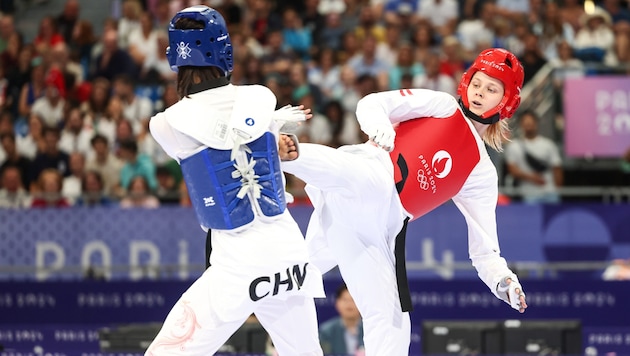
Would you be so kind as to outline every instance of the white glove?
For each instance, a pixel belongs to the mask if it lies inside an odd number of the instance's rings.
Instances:
[[[500,282],[497,287],[497,291],[501,298],[513,308],[519,311],[524,308],[521,304],[521,295],[525,298],[525,294],[522,287],[520,283],[513,278],[509,277],[505,277]],[[512,281],[508,284],[507,280],[509,279]],[[517,288],[519,293],[516,292]]]
[[[300,122],[306,120],[306,115],[303,109],[300,109],[299,106],[294,106],[287,104],[286,106],[282,107],[274,112],[272,117],[278,124],[280,131],[287,132],[295,131]]]
[[[394,128],[390,125],[381,125],[373,128],[365,132],[371,140],[379,147],[389,152],[391,152],[394,148],[394,142],[396,134]]]

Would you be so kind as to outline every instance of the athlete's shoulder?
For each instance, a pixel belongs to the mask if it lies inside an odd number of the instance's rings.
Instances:
[[[241,85],[237,86],[237,91],[247,93],[252,95],[252,99],[258,101],[267,101],[265,100],[273,101],[275,106],[276,99],[277,101],[275,94],[267,87],[262,85],[254,84],[252,85]]]
[[[195,98],[191,98],[185,97],[180,100],[166,109],[164,112],[167,117],[177,117],[181,119],[185,118],[192,119],[196,117],[201,113],[207,113],[208,110],[212,110],[212,107],[210,107],[203,102]]]

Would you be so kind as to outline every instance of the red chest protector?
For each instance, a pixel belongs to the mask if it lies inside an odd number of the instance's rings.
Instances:
[[[414,220],[449,200],[458,193],[467,178],[480,159],[480,155],[475,138],[460,110],[456,110],[452,116],[447,118],[420,118],[400,123],[396,130],[395,148],[390,154],[394,167],[394,176],[399,194],[404,208],[412,215]]]

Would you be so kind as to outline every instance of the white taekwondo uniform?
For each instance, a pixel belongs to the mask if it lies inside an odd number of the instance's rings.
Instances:
[[[410,332],[409,314],[401,310],[401,299],[397,288],[394,243],[406,216],[413,221],[451,198],[465,217],[468,227],[469,256],[481,279],[497,297],[507,302],[507,296],[497,292],[497,286],[505,276],[518,280],[500,255],[495,217],[498,192],[496,171],[475,128],[462,112],[455,98],[445,93],[422,89],[403,90],[369,94],[358,103],[357,117],[363,131],[367,132],[375,125],[396,125],[395,149],[389,154],[371,143],[341,147],[337,149],[311,144],[300,144],[300,154],[296,160],[282,163],[283,169],[307,182],[306,190],[315,207],[307,231],[307,240],[312,260],[324,273],[337,265],[362,315],[366,356],[408,355]]]
[[[271,217],[263,216],[258,205],[253,209],[255,218],[250,223],[232,230],[215,228],[201,224],[204,230],[211,230],[212,252],[210,256],[210,266],[181,297],[168,315],[160,332],[147,351],[147,355],[210,355],[217,351],[253,312],[269,334],[279,355],[322,355],[317,328],[316,311],[313,298],[324,296],[321,272],[310,263],[304,238],[297,224],[286,208],[281,214]],[[235,86],[226,82],[222,85],[192,94],[152,118],[149,130],[168,155],[182,164],[191,157],[212,147],[239,155],[249,150],[246,146],[252,139],[269,132],[273,134],[273,149],[277,148],[277,126],[271,118],[275,109],[276,99],[270,89],[260,86]],[[243,185],[244,199],[256,205],[252,192],[256,187]],[[198,184],[205,185],[211,182],[187,182],[189,193]],[[204,199],[206,206],[218,203],[218,197]],[[284,185],[277,190],[284,194]],[[228,158],[229,169],[234,170]]]

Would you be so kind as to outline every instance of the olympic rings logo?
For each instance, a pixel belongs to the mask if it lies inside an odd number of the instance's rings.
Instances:
[[[419,187],[423,190],[428,190],[430,186],[428,177],[425,174],[424,170],[420,169],[417,174],[417,180],[419,184]]]

